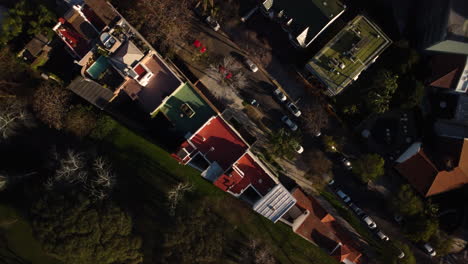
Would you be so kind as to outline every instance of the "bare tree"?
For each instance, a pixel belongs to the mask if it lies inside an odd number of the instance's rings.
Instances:
[[[248,244],[241,252],[241,263],[250,264],[273,264],[277,262],[273,256],[271,248],[265,245],[260,241],[256,239],[251,239]]]
[[[315,103],[310,106],[306,107],[303,112],[303,118],[305,130],[310,133],[315,134],[319,133],[322,129],[327,127],[328,125],[329,117],[322,103]]]
[[[86,163],[82,153],[79,153],[72,150],[68,150],[65,157],[61,161],[59,167],[56,171],[55,177],[56,181],[62,181],[73,184],[76,183],[84,183],[87,179],[88,173],[85,169]]]
[[[34,95],[33,102],[33,108],[36,114],[36,116],[50,127],[57,129],[61,129],[64,124],[64,120],[69,107],[69,101],[71,93],[67,90],[61,87],[56,84],[50,82],[46,82],[41,85],[36,91]]]
[[[25,104],[17,100],[7,98],[9,99],[4,99],[0,100],[0,139],[7,139],[16,133],[18,129],[21,125],[25,125],[30,118],[28,111],[26,109]]]
[[[193,1],[189,0],[179,0],[175,2],[172,0],[140,0],[129,14],[130,21],[138,27],[146,36],[149,41],[153,43],[157,43],[161,44],[162,48],[170,48],[176,44],[180,44],[184,40],[190,29],[190,23],[189,21],[191,12],[190,7]]]
[[[169,202],[169,211],[170,215],[174,216],[177,208],[177,206],[180,200],[182,200],[186,192],[189,192],[193,190],[193,186],[191,183],[187,182],[181,182],[183,183],[179,183],[167,193],[167,197]]]

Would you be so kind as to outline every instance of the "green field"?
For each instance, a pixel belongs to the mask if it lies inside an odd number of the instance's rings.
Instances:
[[[0,263],[16,264],[21,262],[12,261],[12,259],[21,259],[25,261],[25,263],[38,264],[61,264],[61,262],[47,255],[43,252],[39,243],[33,236],[30,224],[21,217],[13,208],[0,204],[0,223],[7,223],[2,228],[0,225],[0,235],[5,239],[0,242],[0,259],[5,261]]]
[[[194,186],[194,191],[183,202],[182,207],[194,209],[207,203],[228,225],[223,227],[228,243],[233,250],[250,238],[260,239],[272,248],[275,256],[280,263],[289,263],[293,264],[308,263],[327,264],[337,262],[320,249],[292,232],[291,228],[281,223],[274,224],[267,219],[253,212],[246,204],[223,192],[208,182],[202,179],[199,172],[187,166],[181,166],[165,151],[123,127],[119,126],[115,132],[107,140],[113,149],[111,156],[115,164],[120,164],[122,169],[127,168],[127,175],[131,176],[133,182],[140,182],[136,195],[142,196],[144,203],[143,209],[135,221],[138,229],[142,229],[148,234],[153,230],[162,232],[171,224],[164,221],[165,216],[164,193],[178,182],[183,181],[191,181]],[[224,263],[233,263],[227,254]],[[145,262],[149,261],[149,256],[145,255]],[[149,235],[145,239],[152,239]],[[144,249],[144,253],[150,251]],[[152,226],[147,225],[152,222]]]

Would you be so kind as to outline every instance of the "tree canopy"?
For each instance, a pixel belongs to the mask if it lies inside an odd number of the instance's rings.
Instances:
[[[396,196],[393,196],[393,199],[391,201],[391,205],[394,211],[399,214],[405,216],[412,216],[423,212],[424,208],[423,202],[419,196],[414,192],[410,185],[406,184],[401,186]]]
[[[64,124],[65,130],[77,136],[78,137],[82,137],[86,136],[91,133],[91,132],[95,127],[97,122],[95,113],[92,111],[92,107],[90,106],[77,105],[72,107],[72,108],[67,114],[65,118]]]
[[[93,203],[87,198],[81,194],[73,193],[67,195],[47,194],[36,202],[31,209],[32,225],[35,234],[46,252],[52,255],[65,263],[74,264],[112,264],[116,263],[129,264],[135,264],[142,263],[143,259],[140,249],[142,244],[141,239],[132,233],[132,217],[114,204],[108,203]]]
[[[383,247],[380,251],[379,257],[384,264],[416,264],[416,260],[411,250],[408,245],[395,241],[393,242],[394,246]],[[402,259],[398,258],[398,257],[402,251],[405,255]]]
[[[39,86],[36,91],[33,98],[33,109],[35,112],[37,117],[47,125],[56,129],[62,129],[64,125],[65,118],[68,111],[69,106],[70,92],[61,87],[54,83],[50,82],[45,82]]]
[[[357,175],[362,182],[367,183],[376,179],[384,174],[384,168],[385,162],[383,158],[377,154],[367,154],[360,157],[360,158],[353,162],[353,167],[352,171]]]
[[[404,230],[406,234],[409,239],[415,242],[426,242],[438,231],[439,225],[438,220],[435,218],[425,216],[420,214],[421,215],[414,216],[405,221]]]
[[[283,128],[282,128],[274,132],[269,135],[269,152],[274,156],[280,158],[284,157],[289,159],[293,157],[295,153],[295,148],[299,145],[299,138],[297,135],[290,133]]]
[[[379,70],[373,80],[372,89],[368,94],[367,102],[369,109],[372,113],[383,113],[388,111],[390,107],[390,103],[394,94],[398,87],[398,76],[390,71],[386,70]]]

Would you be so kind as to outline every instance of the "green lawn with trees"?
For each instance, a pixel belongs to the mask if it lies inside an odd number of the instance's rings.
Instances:
[[[384,168],[385,162],[383,158],[377,154],[366,154],[356,159],[358,160],[353,161],[353,166],[352,170],[355,175],[364,183],[368,183],[375,180],[379,177],[383,175],[385,171]]]

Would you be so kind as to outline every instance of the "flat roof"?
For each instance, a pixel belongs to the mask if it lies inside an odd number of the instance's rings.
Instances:
[[[232,171],[223,175],[217,179],[213,184],[225,191],[228,191],[236,195],[240,195],[249,186],[253,186],[258,193],[264,196],[277,184],[264,169],[255,161],[253,157],[247,153],[239,159],[233,166]]]
[[[189,139],[190,141],[205,158],[211,162],[216,161],[224,171],[231,167],[248,149],[248,145],[221,117],[217,116],[207,121],[204,126]],[[181,148],[190,148],[190,143],[186,141],[182,144]]]
[[[211,117],[216,115],[216,113],[193,87],[190,84],[186,83],[180,86],[167,100],[161,107],[160,110],[174,125],[176,130],[185,133],[189,132],[193,134]]]
[[[330,95],[336,95],[358,77],[360,73],[368,67],[392,42],[377,26],[364,16],[359,15],[349,23],[309,61],[305,68],[315,75],[328,87]]]
[[[296,200],[286,188],[280,184],[277,184],[274,188],[258,201],[254,204],[253,209],[258,213],[275,223],[296,204]]]

